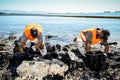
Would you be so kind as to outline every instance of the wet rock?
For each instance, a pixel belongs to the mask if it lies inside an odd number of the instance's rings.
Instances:
[[[72,60],[69,54],[70,53],[64,53],[66,54],[62,54],[62,58],[60,60],[66,64],[67,64],[68,68],[68,72],[73,72],[73,71],[78,69],[79,68],[83,67],[83,61],[82,60],[76,61]]]
[[[48,75],[44,77],[43,76],[43,80],[63,80],[63,76],[57,75],[59,74],[55,75],[49,75],[51,74]]]
[[[109,61],[108,62],[109,67],[106,67],[107,64],[103,64],[106,65],[102,67],[106,70],[100,71],[98,76],[94,76],[97,75],[94,71],[91,70],[84,64],[85,62],[82,58],[78,49],[77,48],[76,44],[69,44],[62,47],[63,46],[59,44],[53,45],[47,42],[45,44],[48,52],[47,57],[48,58],[43,58],[36,56],[34,56],[35,59],[29,59],[29,61],[25,61],[25,59],[23,59],[23,63],[21,59],[14,59],[16,60],[11,62],[13,62],[12,65],[13,73],[15,68],[16,70],[17,68],[16,74],[17,74],[21,75],[18,77],[17,75],[16,80],[53,80],[71,80],[88,79],[95,80],[96,78],[100,78],[98,79],[103,80],[113,79],[118,80],[120,79],[120,59],[119,61],[120,55],[120,48],[118,47],[113,47],[115,46],[110,47],[110,54],[108,54]],[[9,39],[4,40],[0,40],[1,51],[2,50],[10,52],[11,49],[12,51],[14,44],[12,47],[12,41],[13,43],[12,37],[9,41]],[[8,59],[4,56],[7,56],[9,54],[5,52],[2,53],[7,55],[1,55],[0,57],[1,65],[0,63],[1,71],[2,71],[7,68],[5,62],[6,61],[9,61],[9,59],[7,60]],[[14,76],[10,73],[4,72],[5,73],[0,73],[0,80],[7,80],[8,77],[10,80],[11,75]],[[48,36],[47,39],[49,39],[54,37],[56,36]],[[36,60],[36,58],[37,58],[39,59]],[[7,45],[9,44],[10,46]],[[87,74],[87,79],[86,77]],[[96,48],[95,50],[97,50]],[[18,56],[20,56],[19,54]],[[106,68],[108,69],[105,69]],[[83,74],[84,73],[86,74]]]
[[[53,38],[53,35],[47,35],[46,38],[48,39]]]
[[[78,58],[82,58],[82,57],[79,50],[77,49],[72,49],[71,52],[73,52]]]
[[[14,43],[15,47],[14,45],[13,51],[14,53],[19,52],[23,52],[23,50],[22,46],[18,45],[20,44],[18,40],[15,40]]]
[[[55,48],[50,45],[50,43],[46,43],[45,45],[46,45],[47,52],[54,52]]]
[[[61,49],[61,45],[60,44],[56,44],[56,48],[60,51]]]
[[[50,39],[54,37],[58,37],[53,35],[48,35],[44,38],[49,39]]]
[[[14,80],[14,78],[12,76],[11,72],[10,72],[6,70],[0,70],[0,80]]]
[[[49,53],[44,56],[44,59],[50,59],[48,60],[57,59],[58,58],[58,54],[54,52],[50,53]]]
[[[8,39],[11,40],[15,40],[16,38],[16,36],[9,36]]]
[[[68,45],[65,45],[62,50],[64,51],[68,51],[69,47]]]
[[[5,45],[4,41],[0,40],[0,46],[4,47]]]
[[[51,75],[57,75],[64,76],[64,74],[68,69],[67,65],[66,65],[60,61],[56,60],[51,61],[47,60],[43,60],[45,61],[38,61],[40,62],[36,61],[23,61],[21,65],[17,68],[17,72],[20,76],[22,79],[26,79],[28,77],[26,76],[33,75],[31,76],[36,77],[40,80],[44,79],[42,78],[50,74]]]
[[[116,62],[120,62],[120,58],[119,56],[116,60]]]
[[[9,63],[9,58],[10,58],[9,54],[7,54],[3,53],[5,54],[0,54],[0,69],[3,70],[1,69],[6,69],[8,67]]]
[[[12,42],[10,42],[7,40],[0,40],[0,53],[11,53],[12,51],[12,49],[14,45],[12,47],[12,44],[11,46]]]
[[[3,40],[2,42],[0,39],[0,51],[5,49],[5,45],[6,46]]]

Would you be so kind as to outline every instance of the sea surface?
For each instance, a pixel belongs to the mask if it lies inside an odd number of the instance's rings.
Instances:
[[[26,25],[32,23],[36,23],[41,25],[43,30],[43,37],[45,37],[47,35],[51,35],[56,36],[47,41],[53,44],[57,44],[58,43],[64,45],[68,44],[73,43],[73,39],[83,30],[85,29],[92,28],[96,27],[103,28],[110,30],[111,35],[110,36],[108,41],[111,42],[118,42],[119,45],[120,41],[120,19],[101,18],[80,18],[64,17],[58,17],[42,16],[15,16],[11,15],[13,16],[0,16],[0,38],[2,38],[6,37],[10,35],[13,35],[17,36],[17,40],[23,33],[23,31]],[[120,16],[120,14],[117,14],[117,16]],[[115,17],[115,14],[114,15]]]

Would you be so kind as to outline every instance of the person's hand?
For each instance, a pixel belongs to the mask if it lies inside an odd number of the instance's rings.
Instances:
[[[35,53],[36,49],[35,46],[32,46],[32,49]]]

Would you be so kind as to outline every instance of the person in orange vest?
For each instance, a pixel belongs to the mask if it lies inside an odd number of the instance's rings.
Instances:
[[[18,51],[21,50],[19,51],[22,52],[24,51],[24,49],[29,42],[34,42],[35,44],[36,45],[32,46],[32,49],[35,51],[39,52],[39,50],[42,54],[41,55],[45,56],[43,55],[47,54],[45,46],[43,42],[42,29],[42,27],[38,24],[29,24],[25,26],[24,32],[22,36],[21,36],[19,40],[20,44]],[[41,51],[41,49],[42,49],[45,48],[44,51]],[[16,52],[17,52],[17,51],[13,51]]]
[[[105,29],[96,28],[92,28],[90,29],[89,29],[81,31],[81,33],[73,40],[76,41],[78,44],[78,48],[82,55],[85,56],[85,53],[89,53],[91,51],[90,48],[91,50],[91,45],[92,45],[96,44],[101,43],[105,46],[104,53],[103,53],[107,58],[107,54],[109,50],[109,45],[107,41],[109,36],[110,36],[110,34],[109,30]],[[83,48],[84,47],[86,48]]]

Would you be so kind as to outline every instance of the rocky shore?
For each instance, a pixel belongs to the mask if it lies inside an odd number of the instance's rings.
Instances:
[[[2,37],[0,40],[0,80],[120,80],[120,47],[115,45],[110,45],[110,52],[108,55],[108,59],[104,64],[103,63],[99,69],[99,66],[97,65],[97,69],[93,64],[92,69],[90,63],[87,65],[77,48],[77,44],[75,43],[69,44],[62,47],[61,44],[52,45],[51,43],[45,42],[48,55],[44,57],[43,57],[40,55],[36,54],[32,55],[32,59],[30,58],[26,59],[25,57],[19,58],[14,57],[15,55],[20,56],[25,53],[13,53],[13,49],[15,45],[14,42],[16,39],[16,37],[14,36],[8,36],[10,37],[3,39]],[[49,40],[55,36],[49,35],[48,35],[47,34],[46,39],[50,39]],[[93,46],[92,50],[94,51],[96,50],[97,52],[97,48],[94,48]],[[96,64],[99,64],[100,62],[99,63],[93,62]],[[101,47],[100,49],[102,50],[103,48]],[[99,54],[99,51],[98,52]]]

